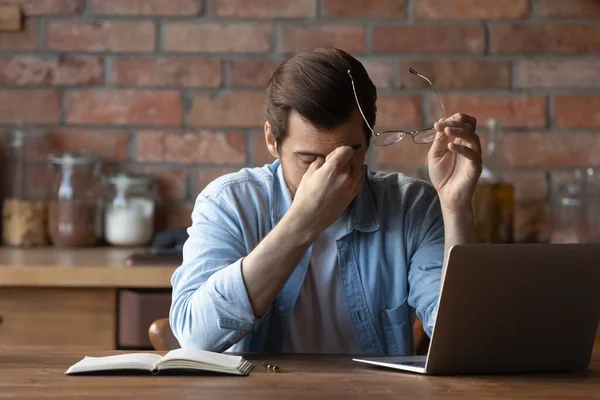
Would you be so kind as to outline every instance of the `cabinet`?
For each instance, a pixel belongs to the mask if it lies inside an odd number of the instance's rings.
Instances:
[[[65,250],[50,248],[28,249],[13,249],[1,248],[0,253],[0,349],[12,348],[31,349],[97,349],[150,348],[147,333],[150,318],[167,318],[170,301],[170,278],[177,266],[173,265],[142,267],[127,267],[124,262],[135,249],[98,248]]]

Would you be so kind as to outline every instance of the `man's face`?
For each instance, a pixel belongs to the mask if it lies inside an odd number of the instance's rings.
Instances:
[[[303,176],[311,164],[320,156],[324,158],[339,146],[361,146],[356,152],[352,162],[356,168],[360,168],[364,163],[367,149],[365,135],[363,131],[361,114],[357,110],[349,121],[330,131],[319,131],[300,115],[296,111],[291,111],[288,120],[288,127],[289,133],[282,143],[281,148],[277,149],[273,139],[269,131],[268,124],[265,125],[265,130],[267,142],[271,154],[280,159],[284,175],[290,194],[294,197]]]

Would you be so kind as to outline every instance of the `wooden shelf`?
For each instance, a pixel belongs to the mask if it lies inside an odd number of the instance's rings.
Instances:
[[[40,248],[20,249],[0,247],[0,287],[63,287],[94,288],[171,288],[170,279],[178,265],[138,266],[130,267],[125,265],[125,260],[133,253],[142,249],[104,247],[64,249],[50,247],[46,248]]]

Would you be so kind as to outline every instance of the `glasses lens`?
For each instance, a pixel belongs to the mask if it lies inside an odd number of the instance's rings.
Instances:
[[[428,130],[423,130],[417,133],[413,136],[413,138],[416,143],[423,144],[430,143],[441,138],[443,135],[443,133],[433,129],[426,129]]]
[[[394,131],[386,131],[380,133],[375,136],[373,140],[373,144],[377,146],[386,146],[391,145],[401,140],[404,136],[404,132]]]

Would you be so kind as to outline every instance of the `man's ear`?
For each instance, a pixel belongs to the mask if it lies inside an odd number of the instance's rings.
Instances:
[[[277,147],[277,143],[274,136],[272,134],[269,123],[265,121],[264,129],[266,145],[270,153],[274,158],[279,159],[279,152]]]

